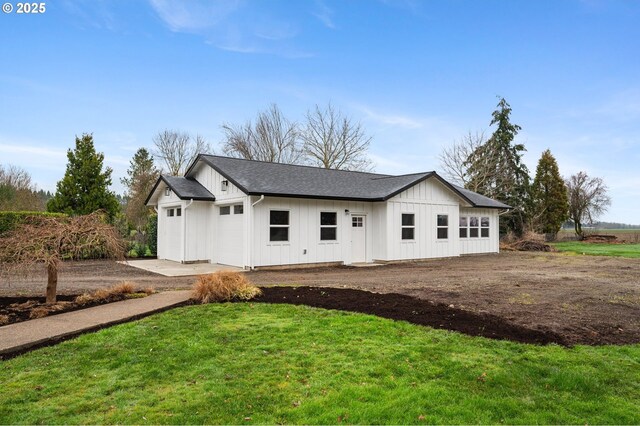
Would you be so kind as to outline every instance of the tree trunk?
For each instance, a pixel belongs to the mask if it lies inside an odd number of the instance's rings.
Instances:
[[[579,221],[574,221],[574,226],[576,234],[577,235],[579,240],[582,240],[583,238],[583,234],[581,224]]]
[[[53,263],[47,264],[48,280],[46,292],[46,304],[55,304],[56,302],[57,287],[58,275],[57,265]]]

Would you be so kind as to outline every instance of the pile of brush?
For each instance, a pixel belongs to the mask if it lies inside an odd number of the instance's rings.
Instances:
[[[556,251],[553,247],[545,243],[545,237],[543,234],[539,234],[529,231],[527,231],[521,238],[517,238],[512,234],[508,235],[500,241],[500,251],[527,251],[550,252]]]

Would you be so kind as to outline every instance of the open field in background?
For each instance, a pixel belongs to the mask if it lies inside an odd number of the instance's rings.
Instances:
[[[640,243],[640,229],[589,229],[586,234],[615,235],[618,241],[630,243]],[[576,236],[573,229],[564,229],[559,232],[558,237],[558,241],[571,240],[575,240]]]
[[[180,308],[136,322],[113,327],[3,362],[0,369],[0,423],[84,423],[159,424],[226,423],[230,424],[283,423],[333,424],[342,423],[389,423],[406,424],[439,423],[507,423],[636,424],[640,422],[640,346],[573,347],[538,346],[476,338],[371,316],[295,306],[248,303],[244,304],[218,304]]]
[[[551,245],[561,252],[570,253],[580,255],[605,256],[610,256],[628,258],[640,258],[640,244],[618,244],[596,243],[588,243],[576,241],[566,241],[560,242],[551,243]]]

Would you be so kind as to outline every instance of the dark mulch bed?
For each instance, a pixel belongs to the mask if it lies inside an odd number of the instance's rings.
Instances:
[[[263,294],[253,301],[265,303],[282,303],[308,306],[370,314],[396,320],[403,320],[411,323],[455,331],[474,336],[481,336],[489,338],[536,344],[548,344],[553,343],[567,346],[568,343],[564,337],[552,331],[532,329],[512,323],[500,317],[488,314],[471,312],[446,305],[395,293],[382,294],[352,289],[342,289],[323,287],[262,287]]]
[[[0,325],[6,325],[46,316],[54,315],[92,307],[105,304],[124,300],[131,296],[124,294],[114,294],[105,299],[96,300],[81,304],[75,302],[77,295],[57,295],[57,304],[51,305],[47,305],[44,297],[25,297],[21,296],[13,297],[0,297]]]

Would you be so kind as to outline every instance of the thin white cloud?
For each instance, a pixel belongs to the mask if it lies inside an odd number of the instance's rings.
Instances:
[[[316,0],[316,11],[312,13],[316,18],[322,22],[324,26],[330,29],[337,29],[333,19],[334,11],[327,6],[325,2],[321,0]]]
[[[191,32],[196,33],[215,27],[240,8],[241,2],[236,0],[188,1],[164,0],[149,0],[151,6],[171,31],[178,32]]]
[[[423,127],[424,124],[420,121],[411,117],[402,115],[394,114],[382,113],[375,111],[369,107],[355,104],[353,108],[365,114],[366,117],[371,120],[384,125],[401,127],[408,129],[415,129]]]
[[[270,54],[290,58],[305,58],[313,55],[295,46],[293,42],[299,33],[300,24],[293,19],[286,19],[274,15],[274,9],[266,7],[261,3],[246,5],[244,1],[236,0],[229,1],[223,0],[208,1],[200,0],[187,1],[169,0],[148,0],[150,5],[160,19],[170,31],[193,34],[203,37],[204,42],[223,50],[247,54]]]

